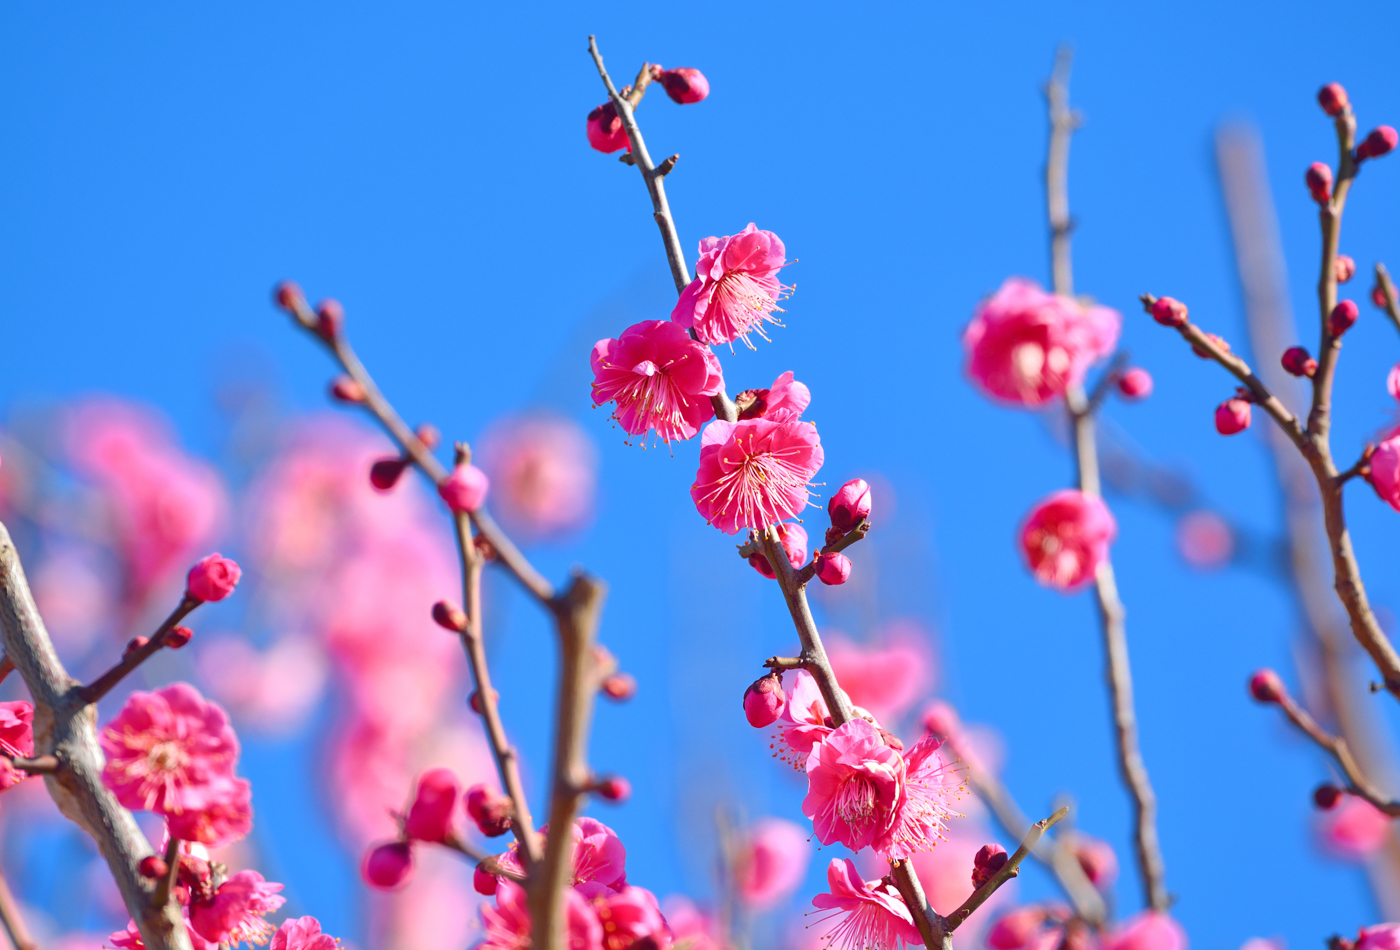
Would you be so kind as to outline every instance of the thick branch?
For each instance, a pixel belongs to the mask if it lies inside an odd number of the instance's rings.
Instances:
[[[87,703],[96,703],[132,671],[165,646],[165,636],[186,616],[201,604],[200,600],[186,593],[175,609],[149,638],[147,643],[125,655],[120,662],[103,674],[91,684],[80,689],[77,694]]]

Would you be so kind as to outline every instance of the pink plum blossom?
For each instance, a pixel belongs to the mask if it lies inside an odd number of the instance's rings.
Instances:
[[[33,705],[25,701],[0,702],[0,752],[11,757],[28,757],[34,754],[33,719]],[[26,778],[26,774],[13,768],[7,761],[5,767],[0,770],[0,792]]]
[[[1021,530],[1021,548],[1036,579],[1045,585],[1063,591],[1073,591],[1091,580],[1102,563],[1107,560],[1109,544],[1116,535],[1116,521],[1102,500],[1073,489],[1066,489],[1051,494],[1036,505],[1027,518]]]
[[[1364,799],[1346,794],[1335,808],[1318,815],[1318,827],[1323,843],[1328,850],[1342,857],[1355,859],[1362,858],[1375,852],[1384,844],[1390,833],[1392,820]]]
[[[570,886],[589,898],[604,896],[627,886],[625,868],[626,850],[619,838],[611,828],[591,817],[582,817],[575,820],[573,828],[574,848],[571,860]],[[524,873],[518,857],[518,844],[513,844],[508,850],[497,858],[499,864],[505,869]],[[544,825],[538,830],[541,835],[548,836],[550,826]]]
[[[893,950],[900,947],[922,945],[922,940],[909,909],[893,884],[882,881],[865,882],[861,879],[854,862],[848,859],[833,859],[828,870],[828,892],[816,895],[812,902],[815,907],[833,912],[822,918],[823,922],[835,921],[828,933],[829,945],[837,950]]]
[[[692,340],[682,327],[670,321],[655,320],[634,324],[617,339],[601,339],[590,354],[594,377],[592,396],[595,406],[615,402],[613,417],[629,435],[643,435],[653,430],[664,443],[692,438],[715,414],[711,398],[722,390],[724,385],[721,364],[706,344]]]
[[[268,950],[338,950],[339,943],[336,939],[322,932],[320,922],[315,918],[307,915],[299,918],[287,918],[272,937]]]
[[[506,418],[494,424],[479,441],[479,453],[494,489],[494,510],[511,531],[533,538],[550,537],[582,526],[592,515],[596,483],[597,451],[587,434],[573,420],[551,415]]]
[[[963,344],[968,356],[967,373],[985,393],[1002,400],[1032,407],[1064,394],[1069,387],[1081,383],[1090,365],[1112,353],[1117,341],[1122,318],[1117,311],[1101,306],[1084,307],[1072,299],[1044,292],[1033,281],[1010,277],[994,295],[983,302],[963,334]]]
[[[812,748],[807,761],[809,788],[802,804],[803,813],[811,819],[818,839],[824,844],[839,842],[856,852],[891,832],[904,798],[905,763],[897,751],[885,744],[879,730],[869,722],[857,718],[838,727]]]
[[[531,920],[524,889],[511,880],[501,879],[498,884],[495,906],[482,905],[482,919],[487,939],[479,946],[484,950],[529,950],[531,943]],[[567,950],[601,950],[603,938],[603,928],[597,913],[588,899],[577,890],[570,888],[565,891],[565,941]]]
[[[801,525],[790,522],[782,522],[775,526],[781,546],[794,571],[800,570],[806,562],[808,546],[808,535]],[[765,554],[754,554],[748,559],[751,566],[766,578],[774,579],[777,575]]]
[[[728,950],[728,944],[723,934],[721,925],[714,915],[705,911],[688,898],[680,895],[669,895],[662,904],[665,918],[669,926],[674,944],[679,945],[687,950]]]
[[[752,727],[763,728],[775,723],[784,711],[787,699],[781,683],[781,679],[776,670],[757,680],[745,691],[743,702],[746,718]]]
[[[202,808],[186,810],[180,813],[167,815],[167,823],[171,834],[182,840],[197,842],[210,847],[224,847],[245,837],[252,829],[251,783],[245,779],[233,779],[216,785]]]
[[[282,884],[268,882],[256,871],[244,870],[231,875],[208,899],[192,902],[189,913],[192,929],[211,942],[232,945],[244,942],[259,944],[267,942],[274,932],[273,926],[265,920],[265,915],[279,909],[286,901],[278,892],[282,890]]]
[[[699,465],[691,496],[704,520],[730,535],[745,527],[759,531],[776,522],[797,517],[807,507],[811,481],[825,460],[815,424],[797,421],[775,422],[763,419],[732,423],[716,420],[707,426],[702,435]]]
[[[832,730],[828,709],[814,678],[803,669],[791,672],[791,681],[784,677],[786,687],[786,703],[779,718],[782,742],[788,751],[780,756],[795,765],[803,768],[814,745],[823,740]]]
[[[173,815],[204,809],[227,793],[240,747],[223,709],[204,700],[190,684],[176,683],[153,692],[134,691],[113,721],[103,730],[100,740],[106,759],[102,780],[124,807]]]
[[[760,819],[750,828],[739,852],[735,868],[735,885],[742,900],[751,907],[760,910],[775,906],[793,893],[804,878],[812,850],[806,832],[794,823],[772,817]]]
[[[233,592],[241,576],[241,569],[236,562],[216,552],[197,562],[190,570],[187,577],[187,595],[203,602],[215,602],[223,599]]]
[[[110,944],[118,950],[144,950],[144,944],[139,930],[134,920],[129,920],[125,930],[110,934],[107,939]],[[184,918],[184,925],[193,950],[219,950],[218,944],[206,940],[194,930],[188,918]]]
[[[804,384],[795,380],[792,370],[778,376],[768,389],[755,389],[742,391],[735,400],[739,420],[763,418],[776,422],[797,420],[810,404],[811,396],[809,388]]]
[[[764,322],[779,323],[771,314],[780,310],[777,305],[792,289],[778,282],[777,273],[785,264],[785,249],[781,240],[771,232],[758,230],[751,222],[741,233],[730,236],[705,238],[700,243],[695,278],[682,294],[670,318],[682,329],[694,329],[700,342],[717,345],[740,339],[752,349],[749,333],[756,333],[765,339]]]
[[[618,891],[593,899],[593,908],[602,927],[602,950],[666,950],[671,944],[671,935],[655,896],[646,889],[629,885]]]
[[[1392,923],[1383,923],[1360,928],[1357,939],[1354,944],[1354,950],[1400,950],[1400,924]]]
[[[410,807],[405,821],[404,832],[409,839],[440,843],[445,842],[454,836],[454,816],[459,795],[459,787],[456,777],[451,770],[444,768],[434,768],[425,772],[418,781],[413,802]]]
[[[1187,937],[1181,926],[1167,914],[1148,911],[1139,914],[1114,928],[1104,940],[1104,950],[1186,950],[1188,943]]]
[[[1065,944],[1067,912],[1063,908],[1032,906],[1014,910],[999,918],[987,932],[986,943],[991,950],[1056,950]]]
[[[933,664],[928,649],[920,642],[921,628],[907,623],[887,631],[889,642],[883,645],[861,646],[841,635],[827,636],[827,652],[837,679],[853,704],[869,710],[877,719],[893,722],[909,710],[930,685]]]
[[[1386,385],[1388,393],[1399,402],[1400,400],[1400,363],[1397,363],[1387,374]]]
[[[957,816],[950,804],[962,794],[964,787],[960,771],[941,753],[942,740],[927,733],[904,754],[905,770],[902,796],[893,824],[873,842],[877,851],[888,858],[899,859],[907,858],[918,852],[930,850],[942,839],[950,818]]]
[[[828,502],[828,511],[833,530],[844,536],[860,522],[869,518],[871,511],[871,489],[864,479],[856,478],[844,483]]]
[[[1369,461],[1371,472],[1369,480],[1379,497],[1397,511],[1400,511],[1400,429],[1388,438],[1378,444]]]
[[[1229,562],[1234,552],[1234,535],[1228,523],[1219,514],[1203,509],[1184,514],[1176,525],[1176,542],[1179,553],[1188,564],[1198,569],[1207,570],[1221,567]]]

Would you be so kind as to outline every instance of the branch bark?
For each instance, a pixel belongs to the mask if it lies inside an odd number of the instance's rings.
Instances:
[[[39,950],[29,932],[19,909],[18,903],[14,897],[4,876],[0,873],[0,920],[14,950]]]

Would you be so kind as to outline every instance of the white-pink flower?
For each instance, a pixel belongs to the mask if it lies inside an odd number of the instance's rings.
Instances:
[[[764,418],[731,423],[719,420],[709,423],[702,435],[699,468],[690,493],[699,513],[711,524],[730,535],[745,527],[760,530],[773,523],[798,516],[807,506],[813,478],[824,462],[824,453],[814,424],[800,421],[775,422]]]
[[[816,895],[811,903],[819,909],[833,911],[821,920],[834,923],[826,935],[835,950],[893,950],[898,947],[921,945],[922,940],[909,909],[893,884],[882,881],[865,882],[861,878],[854,863],[848,859],[833,859],[828,870],[828,892]]]
[[[700,341],[714,346],[740,339],[752,349],[749,333],[756,333],[765,339],[764,322],[779,323],[771,314],[782,311],[777,305],[792,289],[778,282],[777,273],[786,264],[784,244],[773,232],[759,230],[751,222],[741,233],[730,236],[705,238],[700,243],[695,278],[682,293],[670,318],[680,327],[695,330]]]
[[[802,803],[802,812],[811,819],[818,839],[824,844],[840,842],[855,852],[866,847],[891,831],[904,799],[905,763],[897,751],[886,744],[878,729],[866,720],[855,719],[838,727],[812,748],[807,760],[808,792]]]

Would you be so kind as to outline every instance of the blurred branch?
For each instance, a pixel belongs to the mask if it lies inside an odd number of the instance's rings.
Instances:
[[[165,646],[165,636],[186,616],[203,602],[186,592],[176,608],[142,646],[125,654],[120,662],[103,674],[91,684],[80,689],[77,694],[88,703],[96,703],[132,671]]]
[[[1383,263],[1377,261],[1375,268],[1376,286],[1380,288],[1385,301],[1384,311],[1398,330],[1400,330],[1400,296],[1397,296],[1397,288]]]
[[[1293,724],[1333,757],[1344,773],[1349,783],[1347,791],[1366,800],[1379,810],[1393,817],[1400,816],[1400,802],[1392,801],[1378,790],[1362,772],[1344,738],[1334,736],[1322,729],[1309,713],[1298,704],[1291,695],[1283,692],[1278,701],[1285,714]]]
[[[18,905],[2,872],[0,874],[0,920],[14,950],[38,950],[38,946],[34,941],[27,928]]]

